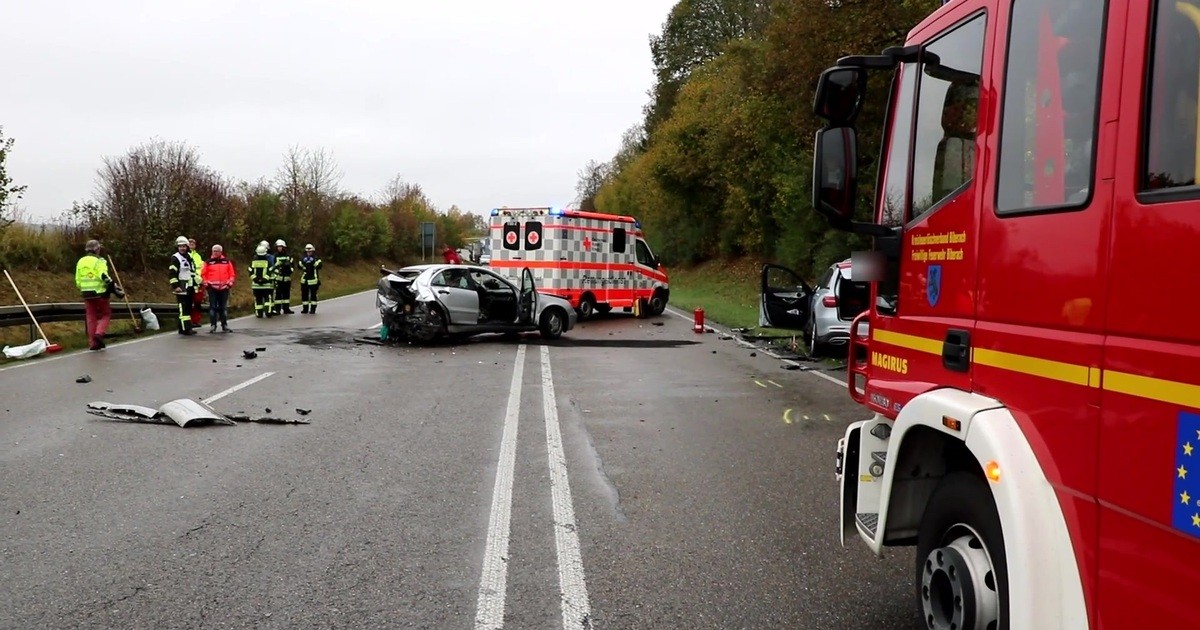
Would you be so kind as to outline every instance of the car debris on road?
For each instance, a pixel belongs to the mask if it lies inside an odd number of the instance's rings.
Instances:
[[[251,416],[242,412],[235,414],[222,414],[206,404],[191,399],[181,398],[166,403],[157,409],[133,404],[117,404],[101,401],[87,403],[87,413],[111,419],[132,422],[156,424],[176,424],[182,428],[215,424],[228,425],[235,425],[239,422],[252,422],[270,424],[311,424],[310,420],[277,418],[269,416]]]

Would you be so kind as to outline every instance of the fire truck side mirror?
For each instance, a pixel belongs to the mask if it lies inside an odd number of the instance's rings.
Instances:
[[[864,69],[851,67],[834,67],[825,70],[820,77],[814,98],[813,107],[814,113],[834,125],[850,124],[856,118],[861,109],[866,90],[867,74]]]
[[[830,221],[833,226],[846,230],[851,224],[854,210],[857,182],[857,156],[856,135],[853,127],[829,127],[817,132],[814,156],[813,183],[813,207]]]

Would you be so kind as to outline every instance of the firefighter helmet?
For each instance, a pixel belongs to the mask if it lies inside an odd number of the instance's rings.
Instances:
[[[307,252],[315,251],[314,245],[310,244],[306,244],[304,249]]]
[[[176,246],[185,246],[189,244],[187,237],[183,236],[179,236],[176,240]]]
[[[267,255],[267,246],[261,242],[256,249],[256,255]]]
[[[282,239],[278,239],[274,244],[278,247],[286,247],[286,242]]]

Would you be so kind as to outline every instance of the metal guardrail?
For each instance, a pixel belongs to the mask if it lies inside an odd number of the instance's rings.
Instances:
[[[86,312],[84,302],[56,303],[30,304],[29,309],[39,324],[68,321],[84,321]],[[24,325],[29,325],[31,341],[39,337],[31,319],[22,305],[0,307],[0,328]],[[178,316],[178,305],[174,303],[157,303],[129,302],[134,318],[140,319],[140,311],[148,306],[160,321]],[[111,300],[112,313],[111,320],[131,320],[130,313],[124,302]]]

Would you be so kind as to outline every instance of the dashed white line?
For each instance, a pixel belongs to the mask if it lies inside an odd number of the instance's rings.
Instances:
[[[234,393],[269,377],[276,372],[267,372],[237,385],[233,386],[210,397],[202,400],[203,403],[208,404]]]
[[[541,357],[544,410],[551,484],[554,524],[560,586],[563,629],[592,628],[591,618],[579,540],[569,485],[569,481],[560,429],[548,346],[541,346]]]
[[[506,584],[513,476],[523,372],[526,346],[522,343],[518,348],[511,385],[494,488],[484,560],[478,595],[475,629],[498,629],[503,626]]]

